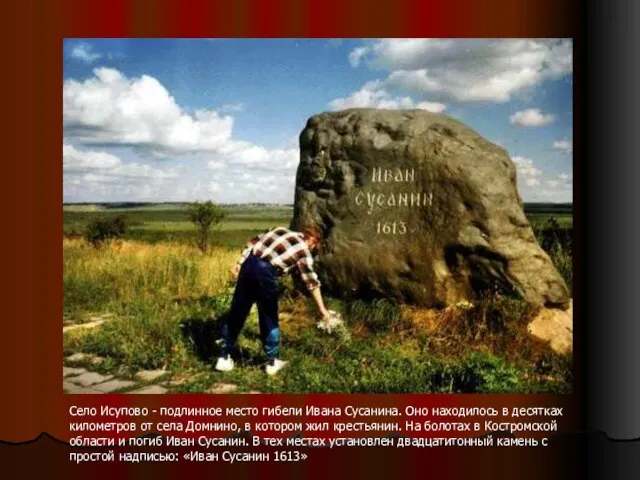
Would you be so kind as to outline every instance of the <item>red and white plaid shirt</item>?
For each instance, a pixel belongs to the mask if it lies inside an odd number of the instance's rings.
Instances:
[[[293,231],[283,227],[278,227],[261,234],[251,239],[242,253],[237,265],[241,266],[251,253],[260,258],[267,261],[283,274],[290,272],[292,268],[297,267],[305,284],[310,291],[321,286],[318,276],[313,268],[313,259],[309,247],[305,241],[302,233]]]

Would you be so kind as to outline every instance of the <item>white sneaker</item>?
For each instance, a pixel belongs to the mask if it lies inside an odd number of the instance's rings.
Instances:
[[[216,371],[229,371],[233,369],[234,367],[234,363],[230,355],[226,356],[228,357],[219,357],[215,366]]]
[[[280,370],[288,364],[288,362],[286,361],[282,361],[278,359],[274,359],[273,361],[266,365],[266,373],[269,375],[274,375]]]

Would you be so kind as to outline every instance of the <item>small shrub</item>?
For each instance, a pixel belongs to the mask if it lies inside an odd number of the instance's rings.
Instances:
[[[572,291],[573,279],[573,264],[572,255],[573,249],[572,234],[572,230],[563,229],[554,217],[551,217],[543,224],[534,225],[534,232],[540,245],[547,253],[566,283],[570,291]]]
[[[553,244],[549,253],[552,261],[563,278],[569,289],[572,293],[573,279],[573,261],[572,256],[563,245],[558,242]]]
[[[112,218],[95,218],[88,223],[85,232],[85,239],[95,247],[99,247],[103,243],[110,240],[122,238],[126,234],[128,225],[127,224],[126,217],[119,215]]]
[[[222,221],[225,215],[224,211],[218,206],[209,201],[203,203],[197,202],[190,204],[188,208],[188,215],[190,220],[196,227],[196,242],[200,250],[204,253],[208,250],[210,239],[211,229]]]

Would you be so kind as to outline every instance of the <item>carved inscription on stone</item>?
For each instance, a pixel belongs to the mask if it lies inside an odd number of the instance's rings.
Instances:
[[[369,177],[370,183],[367,187],[360,190],[353,196],[353,201],[357,207],[368,215],[379,214],[383,215],[380,219],[368,222],[376,235],[404,235],[408,233],[415,233],[419,232],[419,227],[407,224],[403,219],[402,210],[429,207],[433,207],[433,192],[421,189],[416,186],[416,179],[415,168],[397,168],[391,169],[380,167],[373,167]]]

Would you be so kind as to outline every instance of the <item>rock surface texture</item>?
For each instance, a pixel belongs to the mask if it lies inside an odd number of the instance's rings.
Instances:
[[[364,298],[391,297],[412,304],[435,307],[475,299],[488,289],[522,297],[533,304],[566,308],[570,299],[567,287],[548,256],[538,244],[526,217],[516,185],[516,167],[504,149],[488,141],[467,126],[447,116],[419,110],[350,109],[311,116],[300,136],[300,162],[297,170],[294,213],[291,227],[298,230],[310,225],[320,225],[326,234],[317,259],[317,267],[325,289],[335,295]]]
[[[536,337],[549,342],[551,348],[558,353],[569,353],[573,351],[573,304],[570,302],[569,308],[563,311],[556,309],[542,309],[536,317],[532,320],[528,326],[528,331]]]

